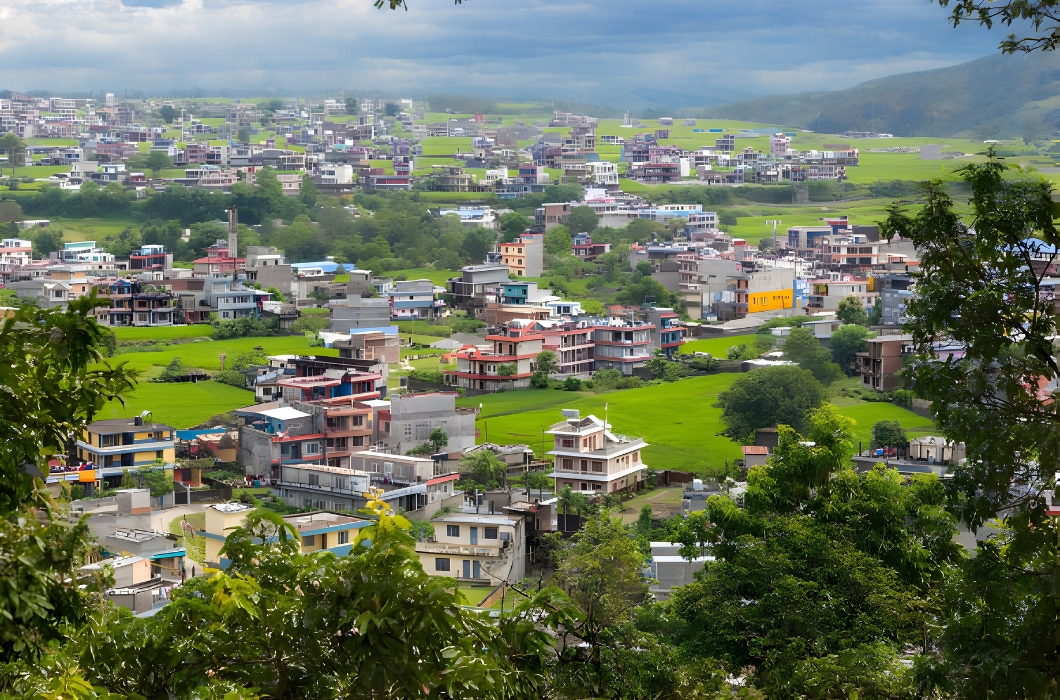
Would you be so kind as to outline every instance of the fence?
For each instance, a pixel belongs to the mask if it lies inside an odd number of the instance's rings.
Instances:
[[[205,503],[229,501],[232,497],[232,488],[228,486],[202,490],[191,490],[190,492],[184,488],[179,488],[173,492],[173,503],[176,505],[189,505],[188,497],[190,493],[190,503]]]

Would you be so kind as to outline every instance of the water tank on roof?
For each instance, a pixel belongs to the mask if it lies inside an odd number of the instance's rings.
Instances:
[[[703,483],[702,479],[696,478],[692,480],[692,489],[695,491],[703,491]]]

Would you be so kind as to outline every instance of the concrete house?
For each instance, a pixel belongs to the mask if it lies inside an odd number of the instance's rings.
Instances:
[[[514,321],[491,331],[485,338],[486,343],[492,346],[490,350],[471,348],[454,353],[458,369],[445,372],[446,383],[468,389],[492,392],[528,387],[530,379],[536,368],[536,358],[543,348],[544,338],[536,323],[531,321]],[[502,366],[514,368],[514,372],[506,377],[500,374]]]
[[[582,419],[577,410],[563,410],[564,420],[554,425],[545,433],[554,436],[553,449],[547,453],[554,456],[554,470],[549,476],[555,479],[557,492],[569,485],[572,490],[590,494],[596,492],[612,493],[623,490],[634,494],[642,488],[647,468],[641,457],[641,450],[648,445],[642,438],[632,438],[613,433],[609,425],[592,414]]]
[[[446,515],[434,520],[435,534],[433,538],[416,543],[416,550],[424,570],[431,575],[448,577],[466,581],[487,581],[494,585],[521,580],[525,573],[525,536],[523,519],[501,515],[484,515],[468,513]]]
[[[414,392],[391,395],[389,409],[381,411],[375,434],[376,440],[387,444],[391,451],[403,454],[425,443],[431,431],[438,428],[445,431],[449,440],[446,452],[462,452],[475,446],[475,422],[478,412],[478,408],[456,407],[457,392]]]

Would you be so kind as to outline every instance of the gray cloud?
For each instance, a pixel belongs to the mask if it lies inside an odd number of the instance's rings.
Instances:
[[[812,5],[779,0],[747,0],[737,3],[696,0],[581,0],[469,0],[456,7],[446,0],[410,0],[410,11],[375,10],[371,0],[267,0],[14,0],[5,6],[0,47],[0,85],[16,89],[165,91],[184,88],[262,90],[271,88],[300,93],[341,89],[418,93],[429,91],[488,93],[508,97],[553,97],[620,106],[624,96],[648,89],[679,96],[685,105],[715,104],[758,94],[847,87],[874,77],[953,64],[994,51],[1001,34],[973,27],[949,28],[944,10],[922,0],[816,0]]]

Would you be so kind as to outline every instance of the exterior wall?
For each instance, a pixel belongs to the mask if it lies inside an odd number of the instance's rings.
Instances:
[[[240,455],[245,474],[272,474],[274,459],[278,459],[278,450],[275,455],[271,435],[246,426],[240,426],[239,433]]]
[[[522,519],[497,516],[479,516],[468,514],[464,516],[448,516],[434,522],[435,535],[432,541],[416,543],[416,548],[425,572],[431,575],[467,580],[484,580],[495,584],[505,581],[519,581],[525,575],[525,538]],[[450,528],[456,528],[456,532],[450,535]],[[440,567],[439,560],[447,563]],[[496,536],[487,538],[488,533]],[[472,532],[476,535],[473,541]]]
[[[456,395],[453,391],[421,394],[397,395],[391,397],[390,446],[402,454],[424,443],[429,433],[436,428],[444,429],[450,439],[446,449],[451,452],[467,450],[475,445],[475,425],[476,412],[457,409],[455,403]]]
[[[793,290],[789,288],[770,291],[748,293],[748,313],[752,313],[759,312],[793,308],[794,300]]]

